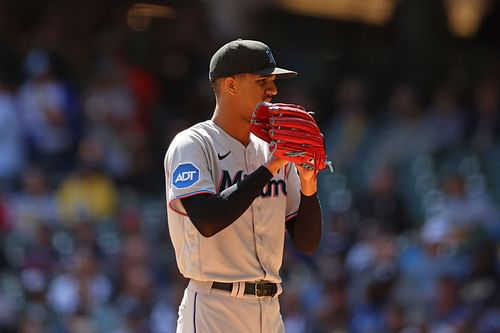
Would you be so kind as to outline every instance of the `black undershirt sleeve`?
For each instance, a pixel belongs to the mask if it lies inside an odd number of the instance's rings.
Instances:
[[[206,237],[211,237],[231,224],[244,213],[256,197],[260,195],[262,190],[267,183],[272,179],[273,175],[266,167],[261,166],[238,183],[231,186],[218,194],[201,194],[181,199],[181,201],[190,219],[200,233]]]
[[[306,254],[311,255],[316,251],[320,244],[322,231],[322,219],[320,203],[316,193],[310,196],[307,196],[301,193],[301,198],[297,216],[286,223],[286,228],[296,248]]]

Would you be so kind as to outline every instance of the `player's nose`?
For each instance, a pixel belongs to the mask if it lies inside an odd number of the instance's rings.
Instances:
[[[267,86],[265,91],[267,96],[276,96],[278,92],[277,87],[274,81],[271,81],[268,86]]]

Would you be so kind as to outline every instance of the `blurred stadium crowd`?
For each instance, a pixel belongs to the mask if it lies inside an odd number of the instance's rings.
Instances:
[[[30,6],[4,1],[0,3],[0,329],[1,333],[174,333],[177,309],[186,281],[179,276],[166,227],[162,159],[169,142],[176,132],[210,116],[214,103],[207,76],[209,56],[223,41],[240,36],[264,40],[271,46],[280,65],[298,69],[300,78],[282,83],[278,101],[298,103],[314,110],[326,137],[329,158],[334,161],[335,173],[321,172],[319,179],[325,234],[319,251],[314,257],[302,257],[287,243],[283,267],[284,293],[280,299],[287,333],[417,333],[500,332],[500,61],[498,45],[457,41],[444,34],[433,21],[418,27],[424,31],[414,39],[403,8],[389,28],[373,28],[297,16],[280,12],[264,1],[239,3],[253,15],[225,18],[219,10],[224,4],[231,13],[238,13],[232,1],[188,1],[178,8],[174,19],[156,21],[145,31],[132,31],[125,20],[129,2],[29,2]],[[251,27],[245,26],[250,16],[256,21]],[[438,1],[422,1],[425,6]],[[283,24],[293,19],[295,26]]]

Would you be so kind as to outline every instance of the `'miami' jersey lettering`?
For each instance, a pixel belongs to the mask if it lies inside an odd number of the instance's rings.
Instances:
[[[280,193],[280,189],[281,187],[281,192],[285,195],[287,195],[286,183],[284,180],[280,179],[279,180],[271,179],[268,183],[263,189],[261,193],[261,197],[278,196]]]
[[[244,178],[242,170],[237,171],[233,179],[231,176],[228,170],[223,170],[223,174],[222,175],[218,193],[222,192],[222,191],[231,186],[239,182]]]
[[[261,197],[280,196],[280,188],[282,194],[287,195],[286,182],[281,179],[277,180],[275,179],[271,179],[261,192]],[[239,182],[246,177],[242,170],[236,172],[232,179],[228,170],[223,170],[220,184],[218,193],[222,192],[229,187]]]

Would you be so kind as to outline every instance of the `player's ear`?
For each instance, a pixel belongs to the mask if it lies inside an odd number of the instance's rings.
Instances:
[[[232,76],[224,78],[224,82],[223,84],[224,88],[229,94],[234,95],[236,92],[236,81],[235,77]]]

